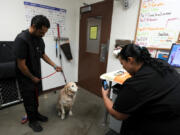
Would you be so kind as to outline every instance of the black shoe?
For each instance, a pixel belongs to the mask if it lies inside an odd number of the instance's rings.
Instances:
[[[38,113],[36,117],[37,120],[43,122],[47,122],[48,121],[48,117],[42,115]]]
[[[32,128],[34,132],[41,132],[43,129],[40,124],[36,121],[32,122],[29,122],[29,127],[31,127]]]

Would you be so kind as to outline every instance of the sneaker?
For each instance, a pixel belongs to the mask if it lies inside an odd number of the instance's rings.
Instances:
[[[48,121],[48,117],[44,116],[39,113],[38,113],[36,117],[37,120],[43,122],[47,122]]]
[[[21,120],[21,124],[25,124],[28,120],[27,115],[26,115],[24,116],[23,116]]]
[[[32,122],[29,122],[29,127],[31,127],[32,128],[34,132],[41,132],[43,129],[40,124],[36,121]]]

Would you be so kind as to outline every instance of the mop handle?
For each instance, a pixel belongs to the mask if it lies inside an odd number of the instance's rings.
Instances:
[[[61,72],[64,78],[65,83],[67,84],[66,78],[63,71]]]
[[[57,24],[57,29],[59,41],[59,46],[60,44],[60,31],[59,24]],[[64,74],[63,69],[62,72],[61,72],[63,76],[65,83],[67,84],[66,78]],[[60,58],[61,68],[62,66],[61,53],[61,52],[60,50]]]
[[[60,33],[59,24],[57,24],[57,26],[58,38],[60,38]]]

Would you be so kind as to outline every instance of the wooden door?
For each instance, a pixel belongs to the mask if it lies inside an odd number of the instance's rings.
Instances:
[[[89,11],[89,8],[91,11],[84,12],[82,13],[81,11],[80,25],[80,41],[79,60],[79,65],[78,84],[82,87],[95,94],[99,96],[101,95],[100,91],[101,87],[100,75],[106,72],[108,53],[109,41],[110,37],[112,14],[113,4],[113,0],[105,0],[105,1],[93,4],[89,6],[84,7],[80,7],[82,12],[85,8]]]

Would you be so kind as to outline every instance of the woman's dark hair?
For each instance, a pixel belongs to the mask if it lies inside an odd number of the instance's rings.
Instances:
[[[148,65],[155,69],[156,71],[162,75],[163,75],[168,71],[172,71],[172,68],[169,66],[170,65],[161,60],[156,58],[152,58],[149,52],[146,47],[141,47],[137,45],[133,44],[128,44],[123,47],[121,51],[118,55],[118,57],[121,57],[122,59],[127,61],[128,59],[128,57],[132,57],[135,58],[136,62],[139,63],[143,63]]]
[[[31,21],[31,26],[34,25],[35,25],[36,29],[41,29],[43,25],[44,26],[48,28],[50,28],[50,22],[49,21],[45,16],[41,15],[37,15],[33,17]]]

